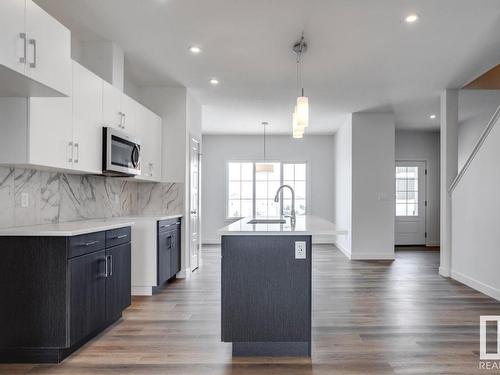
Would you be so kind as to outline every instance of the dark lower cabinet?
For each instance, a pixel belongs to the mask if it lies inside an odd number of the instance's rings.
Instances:
[[[106,261],[104,249],[93,253],[74,258],[69,261],[70,287],[70,303],[69,307],[70,319],[70,346],[78,343],[91,333],[99,329],[106,322],[106,284],[105,265]]]
[[[61,361],[94,336],[121,317],[122,311],[131,304],[131,257],[130,226],[105,232],[91,233],[73,237],[0,237],[0,252],[3,256],[0,266],[0,333],[0,362],[56,363]]]
[[[180,261],[180,248],[181,250],[180,241],[181,233],[180,218],[176,219],[164,220],[158,222],[158,238],[157,243],[158,247],[157,251],[158,267],[157,273],[158,277],[157,284],[161,285],[176,275],[181,270]]]
[[[131,244],[127,243],[106,250],[106,257],[108,276],[106,279],[106,319],[109,321],[118,318],[124,309],[131,305]]]

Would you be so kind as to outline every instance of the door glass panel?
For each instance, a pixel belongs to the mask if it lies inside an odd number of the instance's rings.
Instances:
[[[395,175],[396,177],[396,216],[418,216],[418,180],[419,166],[411,166],[409,167],[396,167]]]

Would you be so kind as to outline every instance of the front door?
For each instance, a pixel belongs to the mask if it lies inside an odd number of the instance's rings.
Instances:
[[[397,161],[395,174],[396,178],[395,242],[396,245],[426,245],[426,161]]]
[[[200,247],[200,218],[199,213],[200,199],[199,195],[200,177],[200,143],[192,137],[190,147],[190,242],[191,270],[193,271],[199,267]]]

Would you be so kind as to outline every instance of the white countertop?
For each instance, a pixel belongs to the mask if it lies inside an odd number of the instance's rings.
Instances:
[[[184,217],[183,216],[182,214],[175,214],[173,215],[135,215],[123,217],[117,217],[114,219],[129,220],[136,220],[134,221],[141,220],[152,220],[156,221],[165,220]]]
[[[223,236],[232,235],[343,235],[347,234],[347,230],[337,228],[336,224],[319,217],[310,215],[304,216],[297,216],[294,228],[290,224],[290,219],[286,218],[286,224],[249,224],[247,223],[254,218],[251,217],[246,217],[239,220],[220,229],[218,233]]]
[[[0,229],[0,236],[72,236],[120,228],[133,225],[134,221],[130,219],[118,218],[112,218],[108,219],[87,220],[52,224],[47,224],[15,227]]]

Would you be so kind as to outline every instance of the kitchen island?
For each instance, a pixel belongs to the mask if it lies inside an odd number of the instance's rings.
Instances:
[[[311,356],[311,310],[312,236],[334,236],[346,234],[346,231],[338,229],[335,224],[318,217],[305,215],[297,217],[295,225],[291,225],[289,217],[285,220],[281,218],[263,219],[243,218],[219,230],[222,240],[221,281],[222,293],[221,324],[222,342],[232,342],[232,351],[234,356]]]

